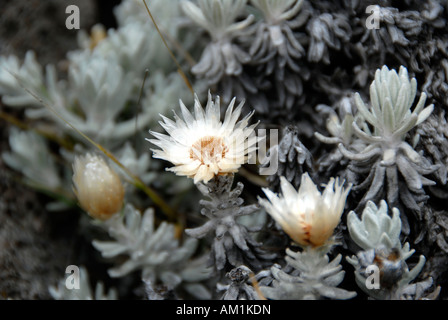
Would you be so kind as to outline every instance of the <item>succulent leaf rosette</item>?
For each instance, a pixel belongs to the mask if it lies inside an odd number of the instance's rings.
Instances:
[[[122,209],[125,192],[123,185],[117,173],[109,167],[104,159],[96,155],[88,153],[84,156],[79,156],[75,158],[73,166],[74,173],[73,176],[74,190],[81,207],[90,215],[94,218],[102,220],[106,220]]]

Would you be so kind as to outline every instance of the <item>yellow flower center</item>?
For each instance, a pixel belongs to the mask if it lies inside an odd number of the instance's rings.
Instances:
[[[219,137],[209,136],[205,136],[195,142],[190,149],[190,158],[194,160],[199,160],[203,164],[207,164],[219,162],[225,156],[228,151],[228,147],[224,143],[223,138]]]

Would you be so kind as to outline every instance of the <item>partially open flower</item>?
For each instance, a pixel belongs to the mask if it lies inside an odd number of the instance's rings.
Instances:
[[[307,173],[304,173],[298,191],[283,177],[281,177],[281,184],[282,196],[278,196],[265,187],[263,190],[269,200],[259,198],[260,203],[267,211],[280,225],[287,234],[299,245],[317,247],[327,244],[340,220],[345,204],[346,198],[349,192],[350,187],[344,189],[339,183],[339,179],[331,178],[322,194],[317,188]]]
[[[122,208],[124,196],[124,188],[118,174],[109,167],[102,157],[90,154],[83,156],[77,156],[74,161],[73,166],[74,173],[73,175],[74,191],[78,199],[80,205],[88,214],[94,218],[102,220],[106,220],[116,213]]]
[[[148,140],[162,149],[154,150],[153,157],[171,161],[175,166],[166,170],[175,172],[176,174],[193,178],[195,183],[202,181],[206,183],[217,175],[225,175],[237,172],[240,166],[244,164],[255,149],[257,140],[254,131],[255,124],[248,126],[249,119],[253,113],[250,113],[237,123],[243,106],[243,102],[234,110],[235,99],[232,100],[226,112],[224,121],[220,122],[220,101],[218,96],[214,102],[209,92],[207,106],[204,112],[197,96],[195,96],[194,117],[184,104],[180,101],[183,120],[175,114],[175,122],[165,117],[160,123],[169,135],[152,132],[149,132],[157,138]]]

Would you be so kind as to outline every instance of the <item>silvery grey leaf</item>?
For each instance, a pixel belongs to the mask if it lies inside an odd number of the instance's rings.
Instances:
[[[219,291],[225,291],[220,299],[224,300],[260,300],[260,296],[256,289],[253,286],[253,281],[256,281],[256,277],[252,271],[246,266],[242,265],[233,269],[226,273],[226,278],[231,282],[228,284],[224,284],[218,283],[217,287]]]
[[[275,174],[268,177],[268,181],[270,182],[270,186],[274,189],[278,187],[279,183],[279,177],[284,176],[297,188],[300,183],[300,177],[303,172],[313,172],[313,161],[311,153],[301,141],[300,141],[297,128],[293,126],[289,126],[284,129],[282,137],[279,143],[268,150],[266,162],[261,165],[265,166],[269,166],[271,157],[276,157],[278,160],[278,168]]]
[[[290,269],[277,266],[270,267],[273,280],[269,286],[262,286],[260,290],[266,298],[274,300],[283,300],[334,299],[350,299],[357,295],[355,292],[351,292],[337,287],[342,281],[344,276],[340,263],[341,255],[330,261],[326,250],[305,248],[302,252],[295,252],[289,249],[286,250],[286,260]]]

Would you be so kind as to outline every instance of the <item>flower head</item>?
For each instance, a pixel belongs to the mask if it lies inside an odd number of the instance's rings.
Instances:
[[[244,12],[247,0],[199,0],[197,5],[190,1],[182,1],[181,5],[186,15],[190,17],[194,22],[206,30],[215,41],[220,40],[228,36],[231,37],[249,25],[254,19],[253,15],[247,16],[243,21],[235,22],[240,15],[245,13]]]
[[[220,100],[218,96],[214,102],[209,92],[207,105],[205,111],[202,107],[197,96],[195,95],[194,116],[180,100],[180,104],[183,120],[175,114],[175,122],[162,116],[164,121],[160,121],[161,125],[169,135],[150,131],[150,133],[158,139],[146,139],[161,148],[157,150],[152,149],[154,158],[164,159],[174,164],[173,168],[166,169],[177,174],[193,178],[195,183],[202,181],[206,183],[215,176],[228,174],[236,172],[242,164],[246,163],[251,152],[255,150],[256,139],[250,137],[254,132],[255,124],[248,126],[248,121],[254,112],[250,113],[237,123],[243,105],[242,101],[234,111],[235,98],[231,101],[225,114],[224,122],[220,122]]]
[[[281,184],[282,196],[277,195],[267,188],[263,189],[268,199],[259,199],[260,204],[265,207],[267,211],[280,225],[287,234],[299,245],[317,247],[324,245],[332,235],[340,219],[350,187],[344,189],[339,183],[339,179],[331,178],[322,194],[317,188],[307,173],[304,173],[298,191],[283,177],[281,177]]]
[[[83,156],[79,156],[75,158],[73,165],[74,174],[73,175],[74,191],[82,208],[90,215],[94,218],[102,220],[107,220],[114,214],[119,211],[122,207],[124,196],[124,188],[117,173],[108,166],[104,159],[98,156],[90,154]]]

